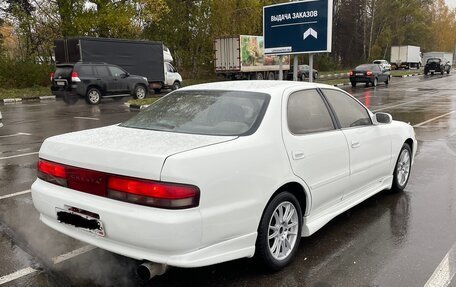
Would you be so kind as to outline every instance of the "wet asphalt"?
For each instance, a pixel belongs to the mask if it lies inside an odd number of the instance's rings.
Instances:
[[[403,193],[382,192],[336,218],[311,237],[302,240],[296,257],[292,264],[282,271],[271,274],[266,272],[252,259],[243,259],[207,267],[190,269],[172,268],[165,274],[146,283],[136,279],[135,269],[139,262],[97,248],[58,263],[63,254],[84,248],[86,244],[53,231],[40,222],[29,193],[0,200],[0,277],[31,266],[37,271],[5,284],[4,286],[308,286],[319,287],[342,286],[424,286],[444,257],[456,241],[456,111],[456,84],[456,75],[427,77],[395,78],[389,86],[344,88],[372,110],[391,113],[395,119],[418,125],[415,129],[420,144],[408,186]],[[0,197],[29,189],[36,177],[37,152],[44,139],[53,135],[118,123],[136,114],[119,101],[106,100],[97,106],[90,106],[81,101],[73,105],[67,105],[61,100],[56,101],[1,105],[4,127],[0,129]]]

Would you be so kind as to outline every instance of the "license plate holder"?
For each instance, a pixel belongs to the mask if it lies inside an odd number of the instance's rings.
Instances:
[[[364,76],[364,73],[356,73],[356,76]]]
[[[57,81],[55,81],[58,87],[59,86],[66,86],[66,80],[62,81],[55,80]]]
[[[60,223],[72,226],[78,229],[84,230],[97,235],[101,237],[105,237],[105,232],[103,224],[99,219],[89,215],[78,212],[73,210],[67,209],[56,208],[57,219]]]

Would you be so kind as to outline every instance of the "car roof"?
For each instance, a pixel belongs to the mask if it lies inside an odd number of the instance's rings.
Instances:
[[[286,81],[255,80],[248,81],[230,81],[216,82],[204,84],[195,85],[186,87],[179,90],[231,90],[236,91],[257,92],[269,94],[280,93],[289,88],[300,88],[304,89],[317,88],[327,88],[338,89],[333,86],[322,84],[304,82]]]

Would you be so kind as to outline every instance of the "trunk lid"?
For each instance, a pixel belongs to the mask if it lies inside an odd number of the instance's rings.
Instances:
[[[106,127],[65,134],[46,139],[41,148],[39,154],[40,158],[72,166],[114,174],[154,180],[160,180],[161,171],[166,158],[175,154],[236,139],[236,136],[213,136],[186,134],[126,128],[115,125]]]

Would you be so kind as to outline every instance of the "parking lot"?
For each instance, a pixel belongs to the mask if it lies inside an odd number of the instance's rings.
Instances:
[[[26,285],[31,286],[198,286],[427,286],[449,286],[455,271],[456,214],[456,78],[452,75],[424,76],[394,79],[388,86],[382,83],[377,87],[343,87],[374,112],[379,111],[391,113],[394,119],[409,122],[414,126],[419,145],[409,184],[404,193],[382,192],[333,220],[314,235],[301,241],[298,254],[293,263],[281,272],[270,274],[261,269],[252,259],[243,259],[207,267],[191,269],[174,268],[149,282],[143,282],[136,278],[135,270],[139,262],[82,243],[52,230],[40,222],[30,196],[30,187],[36,177],[36,164],[41,143],[49,136],[119,123],[138,113],[124,105],[123,101],[104,100],[100,105],[92,106],[80,101],[74,105],[66,105],[62,100],[1,105],[4,127],[0,129],[0,275],[0,286]]]

